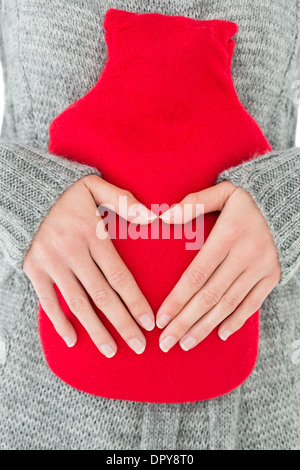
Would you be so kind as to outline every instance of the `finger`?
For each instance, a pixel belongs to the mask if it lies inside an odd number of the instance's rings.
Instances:
[[[180,346],[186,351],[194,347],[206,338],[221,322],[232,314],[244,300],[253,287],[259,282],[260,277],[257,271],[250,271],[250,270],[242,273],[239,277],[225,293],[219,303],[209,312],[205,315],[196,323],[193,326],[180,340]]]
[[[196,193],[192,193],[185,197],[182,201],[163,213],[160,217],[165,223],[178,224],[186,223],[202,214],[217,211],[221,211],[227,201],[236,188],[232,183],[226,181]]]
[[[164,328],[174,318],[178,315],[178,314],[190,300],[208,281],[215,271],[226,258],[229,251],[229,246],[219,237],[217,232],[213,229],[200,251],[189,266],[173,289],[164,301],[157,312],[156,323],[159,328]]]
[[[31,280],[39,299],[41,306],[53,325],[56,331],[62,338],[64,340],[68,347],[73,347],[77,341],[77,335],[75,330],[70,321],[66,317],[61,308],[51,278],[44,273],[40,272],[35,276],[31,277]]]
[[[82,261],[75,263],[74,273],[88,293],[95,304],[109,320],[121,336],[134,351],[138,354],[142,353],[145,349],[146,343],[145,337],[136,323],[116,293],[111,287],[100,271],[98,267],[87,253],[85,258],[81,252]]]
[[[277,283],[271,278],[273,277],[269,277],[261,280],[249,293],[238,308],[220,325],[218,332],[220,338],[225,341],[234,333],[240,329],[244,324],[255,312],[259,310],[262,304],[266,298],[270,293]]]
[[[124,302],[133,318],[144,328],[149,331],[153,329],[155,325],[155,320],[153,312],[148,302],[135,281],[134,277],[121,258],[110,239],[102,240],[100,245],[99,240],[98,240],[91,244],[90,251],[92,257],[103,273],[112,289],[117,292]]]
[[[85,180],[85,184],[92,194],[97,204],[112,210],[125,219],[136,224],[147,225],[157,218],[157,215],[137,200],[131,192],[117,187],[96,176],[94,179]]]
[[[113,338],[103,325],[93,309],[87,296],[83,288],[73,273],[70,270],[62,269],[52,275],[54,281],[61,293],[71,311],[86,330],[95,345],[106,357],[110,357],[114,356],[117,350],[117,346]]]
[[[192,327],[195,324],[206,314],[212,310],[221,300],[224,294],[237,279],[240,276],[244,269],[243,263],[236,262],[234,257],[231,253],[215,272],[204,286],[187,304],[183,309],[168,325],[165,329],[160,338],[160,346],[165,352],[169,349],[170,344],[175,343],[187,333]],[[169,339],[171,338],[176,338],[173,340]]]

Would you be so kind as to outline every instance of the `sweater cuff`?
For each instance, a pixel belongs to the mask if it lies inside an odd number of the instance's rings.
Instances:
[[[40,225],[52,206],[66,189],[82,177],[92,174],[102,175],[97,169],[60,157],[55,156],[41,150],[25,147],[16,143],[1,141],[0,147],[0,232],[1,248],[8,260],[16,269],[21,270],[25,256],[31,244],[32,240]]]
[[[264,216],[272,234],[277,249],[279,261],[282,268],[280,284],[285,284],[293,276],[300,266],[300,148],[294,148],[286,150],[274,151],[253,159],[238,166],[226,170],[219,175],[217,183],[227,180],[231,181],[236,186],[241,187],[251,195]]]

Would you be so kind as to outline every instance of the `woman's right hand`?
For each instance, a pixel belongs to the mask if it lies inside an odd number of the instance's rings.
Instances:
[[[153,220],[154,214],[139,203],[132,194],[116,187],[95,175],[90,175],[82,178],[65,191],[51,209],[40,226],[25,257],[23,269],[33,284],[43,309],[51,321],[58,334],[63,338],[69,347],[74,346],[77,340],[75,328],[63,313],[54,288],[55,283],[71,311],[84,327],[99,350],[107,357],[111,357],[117,352],[117,346],[113,338],[104,326],[95,312],[89,299],[88,294],[95,304],[106,316],[132,350],[139,354],[145,350],[146,340],[138,324],[147,330],[151,330],[155,327],[154,315],[149,304],[139,288],[133,276],[124,263],[108,237],[99,239],[96,232],[100,217],[97,213],[97,207],[102,204],[111,204],[119,215],[131,221],[134,213],[145,213],[145,218],[138,223],[148,224]],[[119,204],[119,196],[126,196],[128,212],[124,214]]]

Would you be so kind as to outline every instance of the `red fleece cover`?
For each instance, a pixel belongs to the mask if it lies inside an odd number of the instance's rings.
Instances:
[[[170,16],[153,13],[139,14],[109,8],[104,22],[108,61],[96,84],[87,94],[67,108],[50,125],[49,152],[100,168],[105,180],[130,191],[145,205],[178,203],[185,195],[214,185],[218,174],[225,169],[272,150],[259,127],[242,105],[236,93],[231,75],[231,62],[235,43],[232,39],[238,29],[236,23],[220,20],[202,21],[180,16]],[[257,357],[259,329],[259,312],[255,313],[238,332],[225,342],[220,340],[215,330],[199,345],[187,352],[182,350],[178,344],[167,353],[160,351],[158,340],[162,330],[144,331],[147,342],[145,353],[138,355],[131,350],[100,310],[96,310],[100,318],[117,342],[118,353],[110,360],[100,353],[58,292],[63,310],[77,330],[78,343],[69,349],[55,331],[44,311],[39,308],[39,328],[42,346],[49,366],[58,377],[79,390],[104,397],[147,402],[189,402],[208,399],[227,393],[241,384],[253,370]],[[176,239],[171,229],[171,239],[115,239],[113,242],[155,312],[199,251],[186,249],[187,238]],[[204,216],[205,239],[219,215],[215,213]]]

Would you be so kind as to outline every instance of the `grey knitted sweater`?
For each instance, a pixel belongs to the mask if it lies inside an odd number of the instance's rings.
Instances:
[[[11,449],[300,449],[300,276],[300,149],[295,148],[294,140],[300,84],[300,0],[153,0],[147,1],[63,0],[1,0],[0,47],[5,83],[5,112],[0,145],[0,386],[0,448]],[[259,124],[275,151],[227,171],[219,179],[227,179],[249,191],[263,213],[273,234],[282,268],[282,279],[263,304],[261,312],[260,350],[257,364],[252,374],[242,386],[225,396],[209,401],[180,404],[155,404],[104,399],[80,392],[65,384],[50,371],[43,357],[37,329],[37,297],[28,279],[22,271],[22,263],[32,239],[44,217],[63,191],[82,176],[97,171],[47,153],[49,124],[55,116],[90,89],[97,80],[106,59],[106,52],[102,24],[105,13],[110,6],[140,12],[154,12],[183,15],[201,19],[229,19],[240,25],[232,69],[237,92],[243,104]]]

